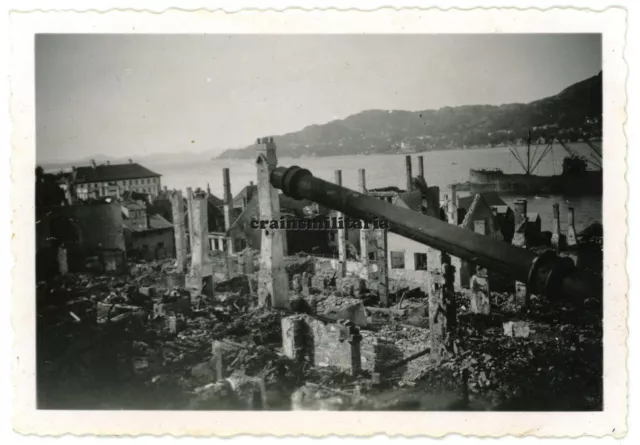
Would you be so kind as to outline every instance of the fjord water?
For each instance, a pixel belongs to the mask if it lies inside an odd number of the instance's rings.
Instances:
[[[343,186],[357,190],[358,184],[358,169],[365,168],[368,188],[391,186],[406,188],[405,154],[390,154],[386,155],[354,155],[326,157],[279,158],[278,164],[282,166],[296,165],[309,169],[315,176],[330,181],[334,181],[334,170],[341,169]],[[500,169],[507,173],[523,173],[522,168],[506,147],[463,150],[443,150],[411,154],[414,176],[418,175],[418,156],[423,156],[426,181],[430,185],[440,186],[441,197],[447,193],[446,187],[450,184],[468,181],[469,169]],[[222,198],[222,168],[230,168],[232,193],[236,194],[251,181],[256,182],[256,169],[254,159],[230,159],[202,161],[176,159],[170,163],[157,163],[145,162],[146,166],[162,175],[162,185],[183,190],[188,187],[205,189],[208,183],[213,194]],[[528,200],[528,211],[540,213],[543,230],[550,230],[552,221],[552,205],[557,202],[560,206],[560,217],[563,231],[566,223],[567,207],[575,207],[576,228],[579,232],[593,222],[602,222],[602,196],[526,196],[514,195],[502,197],[507,204],[512,205],[515,199],[523,197]],[[539,175],[561,174],[562,162],[567,153],[558,144],[539,164],[535,172]],[[590,159],[592,151],[586,144],[574,143],[570,147],[575,153]],[[526,147],[518,147],[519,154],[526,163],[527,152]],[[539,146],[535,160],[545,147]],[[532,158],[536,147],[531,147],[530,153]]]

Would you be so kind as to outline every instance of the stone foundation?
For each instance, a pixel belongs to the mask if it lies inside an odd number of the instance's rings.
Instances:
[[[324,367],[333,366],[352,373],[356,373],[361,369],[360,350],[360,334],[356,327],[348,323],[327,323],[305,314],[298,314],[282,319],[283,335],[283,348],[286,355],[290,358],[296,360],[303,358],[307,359],[313,366]]]

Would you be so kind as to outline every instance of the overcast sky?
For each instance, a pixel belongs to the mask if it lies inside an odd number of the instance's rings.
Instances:
[[[218,150],[250,144],[257,137],[296,131],[310,124],[320,124],[368,109],[420,110],[469,104],[496,104],[533,101],[554,94],[571,84],[597,74],[601,68],[601,43],[599,35],[534,35],[276,36],[244,35],[227,36],[101,35],[38,35],[36,41],[37,161],[80,159],[97,154],[122,157],[168,152]]]

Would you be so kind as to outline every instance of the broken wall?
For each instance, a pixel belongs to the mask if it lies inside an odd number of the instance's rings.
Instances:
[[[173,229],[164,229],[162,230],[155,230],[140,232],[132,232],[125,229],[125,237],[127,250],[127,254],[132,257],[147,260],[162,259],[171,257],[175,257],[175,239]]]
[[[85,267],[85,256],[108,250],[116,250],[125,251],[125,243],[122,214],[120,203],[108,203],[88,204],[50,208],[36,223],[36,262],[37,276],[41,278],[55,274],[57,270],[58,246],[62,244],[66,245],[68,266],[70,271],[76,271]]]
[[[309,357],[312,361],[312,366],[323,367],[333,366],[350,372],[360,369],[360,362],[359,355],[360,351],[359,338],[354,338],[352,328],[342,323],[328,323],[305,314],[297,314],[283,319],[282,323],[283,339],[284,344],[298,345],[301,350],[297,354],[301,357]],[[285,348],[285,352],[292,353],[291,348]],[[289,327],[297,325],[299,329],[293,329]]]
[[[114,249],[125,250],[125,243],[123,227],[123,222],[120,203],[115,203],[87,205],[81,205],[68,207],[70,210],[70,216],[76,220],[82,233],[82,247],[88,250],[97,249]]]

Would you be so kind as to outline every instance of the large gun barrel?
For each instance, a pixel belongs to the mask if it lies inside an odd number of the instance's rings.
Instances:
[[[507,244],[448,223],[383,201],[315,177],[307,170],[296,166],[275,168],[270,177],[271,184],[286,195],[296,199],[307,199],[341,212],[348,217],[369,221],[374,219],[385,220],[390,231],[491,270],[499,271],[527,284],[532,293],[556,297],[563,295],[582,298],[601,295],[601,280],[577,270],[571,259],[557,256],[552,250],[536,256],[532,251]]]

